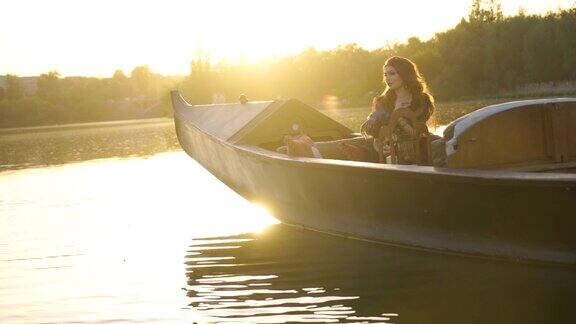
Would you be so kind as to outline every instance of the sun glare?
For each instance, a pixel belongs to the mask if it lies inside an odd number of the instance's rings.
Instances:
[[[167,220],[180,222],[182,231],[198,237],[232,235],[250,232],[258,232],[270,225],[279,223],[266,209],[264,205],[247,201],[211,175],[182,152],[173,152],[159,155],[150,160],[137,161],[132,159],[126,162],[114,160],[102,161],[90,167],[106,173],[107,177],[124,180],[116,182],[141,185],[131,186],[130,199],[138,197],[135,201],[127,202],[122,185],[112,189],[107,182],[92,187],[93,195],[108,202],[103,204],[99,202],[89,210],[96,215],[125,215],[122,217],[136,217],[135,221],[143,228],[143,232],[149,232],[161,237],[162,241],[170,240],[174,233],[159,231],[157,225],[153,220],[160,215],[170,215]],[[141,177],[146,173],[146,181]],[[145,225],[150,221],[150,229]]]
[[[3,17],[0,21],[0,42],[1,46],[0,74],[35,75],[56,69],[64,76],[73,75],[111,76],[118,67],[126,72],[139,65],[149,65],[152,70],[165,74],[188,74],[190,61],[200,52],[215,62],[224,60],[229,62],[256,61],[266,58],[296,54],[309,46],[324,50],[354,42],[367,49],[381,48],[395,42],[401,42],[412,36],[428,39],[436,33],[455,26],[468,13],[471,1],[449,0],[426,2],[413,0],[394,2],[372,0],[352,1],[266,1],[262,0],[228,1],[224,0],[202,1],[167,0],[163,2],[92,0],[83,1],[61,0],[56,1],[20,0],[3,4]],[[522,6],[529,14],[573,6],[573,0],[528,1],[502,0],[504,14],[515,14]]]

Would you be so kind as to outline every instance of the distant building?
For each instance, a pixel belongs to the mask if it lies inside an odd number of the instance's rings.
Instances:
[[[36,93],[37,89],[37,81],[39,77],[35,76],[31,77],[18,77],[19,80],[21,85],[23,86],[24,90],[27,95],[32,95]],[[0,88],[3,88],[5,92],[7,89],[7,75],[0,75]]]

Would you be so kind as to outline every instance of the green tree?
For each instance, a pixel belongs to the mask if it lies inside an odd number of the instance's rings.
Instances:
[[[45,74],[41,74],[37,81],[37,96],[51,103],[59,103],[62,99],[62,94],[60,84],[60,74],[56,71],[51,71]]]
[[[502,20],[503,16],[501,3],[497,0],[473,0],[472,3],[471,9],[469,13],[469,21],[472,23],[484,23]]]
[[[132,90],[130,82],[131,80],[126,76],[122,70],[117,69],[114,73],[108,85],[109,86],[108,95],[110,99],[119,100],[130,97],[132,97]]]
[[[123,71],[120,69],[116,69],[114,73],[112,78],[115,80],[126,80],[127,78]]]
[[[576,2],[573,8],[559,12],[561,13],[558,16],[558,23],[556,26],[555,34],[557,35],[557,45],[560,49],[562,60],[561,66],[563,73],[563,79],[572,80],[576,80],[576,6]]]
[[[139,96],[156,96],[156,89],[155,84],[156,74],[152,73],[147,65],[138,66],[133,69],[131,73],[130,79],[132,84],[134,88],[135,94]]]
[[[218,79],[216,75],[223,72],[216,71],[211,65],[207,57],[203,57],[197,54],[197,57],[190,62],[190,73],[183,84],[183,89],[190,101],[194,104],[207,104],[212,102],[212,97],[215,87],[214,83]],[[234,73],[229,73],[228,77],[237,80],[235,80],[237,88],[240,82],[237,77],[235,78]]]

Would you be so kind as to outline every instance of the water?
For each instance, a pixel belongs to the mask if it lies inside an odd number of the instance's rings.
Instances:
[[[178,148],[170,123],[161,123],[154,126],[131,126],[3,136],[0,140],[0,274],[0,323],[125,323],[257,322],[269,323],[294,322],[441,323],[574,323],[573,309],[576,305],[576,270],[572,268],[485,260],[436,254],[340,238],[280,224],[267,213],[264,206],[251,205],[219,182]]]

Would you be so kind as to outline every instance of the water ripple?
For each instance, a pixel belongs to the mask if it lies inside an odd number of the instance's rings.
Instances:
[[[287,248],[279,251],[271,249],[255,235],[248,234],[241,236],[194,240],[187,251],[199,253],[186,257],[188,284],[186,288],[191,307],[200,314],[200,321],[277,323],[292,322],[386,322],[390,317],[373,316],[369,317],[358,317],[353,307],[345,303],[358,300],[359,296],[347,295],[336,287],[315,284],[301,281],[309,267],[298,260],[290,258]]]

